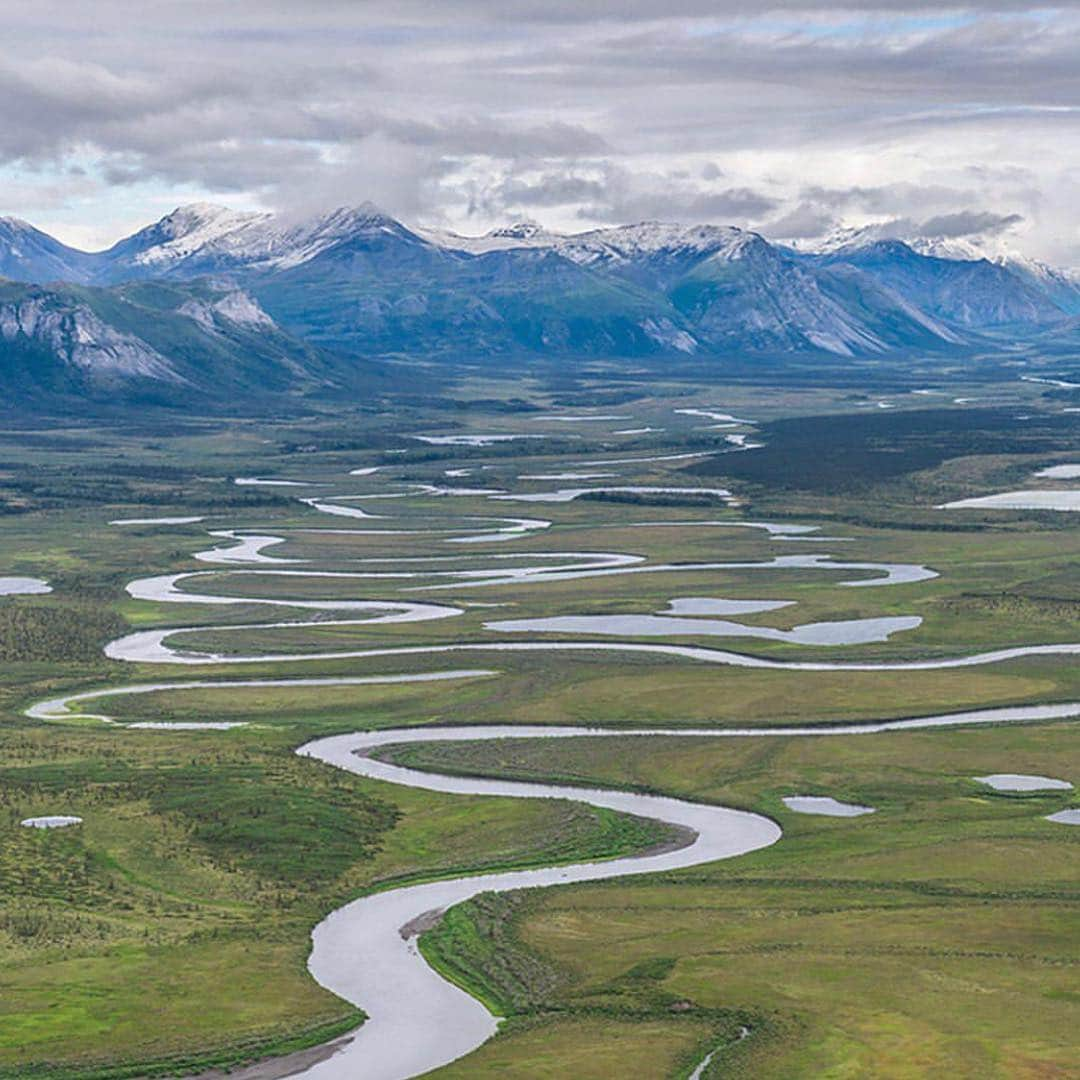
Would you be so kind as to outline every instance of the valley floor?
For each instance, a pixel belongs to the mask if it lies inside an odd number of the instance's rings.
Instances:
[[[623,856],[685,842],[669,825],[574,801],[451,794],[354,774],[293,752],[311,739],[363,730],[441,725],[590,725],[626,729],[619,737],[415,743],[378,751],[379,759],[442,774],[629,789],[749,811],[780,824],[782,839],[750,854],[647,876],[480,896],[454,908],[420,939],[427,960],[508,1020],[492,1040],[433,1076],[602,1077],[629,1060],[643,1077],[702,1077],[1064,1077],[1076,1074],[1078,829],[1046,819],[1077,804],[1074,789],[997,792],[975,777],[1020,772],[1080,783],[1080,745],[1069,707],[1080,700],[1080,535],[1068,511],[937,506],[1017,489],[1075,489],[1059,467],[1080,461],[1075,422],[1054,390],[1028,382],[994,386],[994,409],[942,408],[946,452],[927,454],[926,400],[896,391],[714,389],[658,382],[629,395],[599,378],[570,395],[538,382],[528,388],[483,380],[460,387],[462,408],[223,424],[182,421],[153,435],[134,428],[2,432],[0,575],[47,580],[53,591],[0,598],[0,1077],[184,1076],[319,1045],[354,1030],[378,1002],[344,1000],[314,982],[307,970],[311,928],[350,900],[409,883]],[[813,728],[1035,705],[1052,707],[1039,721],[865,734],[729,736],[634,734],[649,729]],[[858,818],[799,814],[784,798],[823,795],[875,810]],[[844,431],[845,460],[813,452],[825,429]],[[69,828],[25,829],[22,820],[57,813],[83,819]],[[880,431],[862,418],[887,393]],[[545,415],[597,416],[561,425]],[[1006,425],[1023,410],[1023,436]]]

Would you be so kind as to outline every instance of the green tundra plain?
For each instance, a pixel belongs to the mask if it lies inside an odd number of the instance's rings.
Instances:
[[[45,578],[53,592],[0,599],[0,1076],[54,1079],[191,1076],[317,1045],[362,1024],[363,1010],[321,989],[305,969],[313,925],[366,891],[464,873],[614,857],[673,841],[669,826],[565,801],[445,795],[357,777],[293,753],[312,737],[367,729],[459,724],[590,725],[626,729],[624,738],[414,744],[382,750],[385,759],[436,772],[627,788],[755,811],[781,824],[782,840],[750,855],[665,874],[481,897],[453,909],[420,940],[427,960],[506,1018],[496,1038],[432,1077],[689,1077],[711,1053],[702,1077],[1074,1077],[1080,1075],[1080,830],[1045,818],[1080,803],[1074,790],[998,793],[973,778],[990,773],[1039,774],[1080,784],[1080,730],[1075,719],[847,735],[714,738],[634,734],[634,728],[811,727],[1080,700],[1077,654],[1045,652],[971,666],[894,670],[813,670],[706,662],[668,653],[589,650],[588,642],[686,645],[784,663],[930,664],[996,650],[1080,642],[1080,533],[1070,512],[935,508],[997,491],[1080,486],[1034,475],[1049,466],[1080,463],[1075,390],[953,371],[934,397],[863,372],[861,387],[795,380],[777,387],[554,376],[513,383],[477,374],[443,399],[269,418],[23,424],[0,429],[0,575]],[[656,615],[680,597],[786,602],[788,606],[733,616],[748,632],[721,637],[687,628],[664,637],[492,629],[497,620]],[[810,645],[751,633],[871,618],[922,620],[869,644]],[[107,659],[104,646],[133,632],[197,628],[164,640],[189,663]],[[441,604],[457,610],[444,618],[345,625],[344,602]],[[237,543],[223,532],[280,538],[262,554],[289,564],[206,562],[195,554]],[[214,684],[253,680],[380,677],[469,670],[445,681],[239,687]],[[797,814],[781,800],[788,795],[825,795],[875,808],[853,819]],[[174,589],[234,603],[139,600],[125,590],[132,580],[183,573]],[[28,717],[39,702],[138,683],[178,684],[158,691],[98,698]],[[865,563],[926,567],[937,576],[865,588],[883,572]],[[604,486],[634,488],[551,502],[490,497]],[[599,553],[636,557],[581,577],[557,573]],[[414,435],[531,435],[482,445],[425,443]],[[76,814],[83,824],[58,830],[20,827],[25,817]],[[575,644],[574,650],[499,652],[484,645],[520,641]],[[802,541],[744,525],[820,526]],[[506,519],[530,519],[499,541],[458,542],[514,525]],[[370,518],[324,512],[302,500],[363,510]],[[504,572],[549,562],[548,579]],[[201,519],[190,523],[110,524],[156,517]],[[229,729],[127,726],[230,723]],[[291,485],[235,484],[236,478],[287,480]],[[823,565],[782,565],[813,554]]]

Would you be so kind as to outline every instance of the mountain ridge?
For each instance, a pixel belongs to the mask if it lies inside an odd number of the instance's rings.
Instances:
[[[360,373],[279,328],[252,297],[228,284],[199,281],[191,283],[132,282],[111,288],[66,284],[37,285],[0,280],[0,373],[9,404],[21,402],[57,407],[150,400],[157,403],[195,405],[213,410],[232,407],[238,396],[250,403],[358,383]]]
[[[0,218],[0,276],[11,280],[0,291],[0,374],[22,368],[28,348],[61,383],[76,372],[88,390],[125,381],[188,385],[200,392],[213,381],[193,358],[200,348],[226,366],[218,382],[246,386],[250,373],[243,355],[263,357],[271,385],[318,385],[323,378],[347,378],[375,358],[412,355],[436,361],[511,355],[657,358],[694,356],[703,362],[755,355],[846,358],[1003,353],[1029,342],[1054,353],[1072,348],[1080,312],[1080,279],[1031,260],[1018,260],[968,244],[852,230],[817,248],[785,246],[737,226],[650,221],[563,235],[523,221],[475,237],[406,226],[369,202],[295,219],[198,202],[182,206],[102,252],[78,252],[18,218]]]

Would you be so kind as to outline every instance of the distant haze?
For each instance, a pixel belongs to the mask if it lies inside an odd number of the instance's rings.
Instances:
[[[889,236],[923,235],[1009,248],[1061,265],[1080,265],[1080,12],[1075,1],[1048,6],[1009,0],[954,6],[900,0],[750,3],[746,0],[423,0],[309,1],[101,0],[81,6],[60,0],[7,0],[0,52],[0,214],[26,218],[76,247],[101,248],[180,203],[207,199],[297,216],[369,199],[410,222],[474,233],[523,218],[565,231],[647,219],[734,224],[788,240],[810,240],[846,227],[876,225]]]

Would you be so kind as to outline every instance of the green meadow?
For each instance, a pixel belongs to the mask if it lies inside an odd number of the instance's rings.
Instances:
[[[654,379],[613,409],[661,432],[616,436],[620,424],[558,425],[551,437],[474,447],[425,445],[410,434],[548,430],[506,401],[524,392],[539,409],[602,407],[615,388],[599,374],[559,390],[538,373],[524,389],[478,375],[444,404],[231,422],[176,418],[158,425],[0,430],[0,574],[48,578],[51,594],[0,598],[0,1076],[77,1080],[191,1074],[316,1045],[358,1026],[364,1012],[318,986],[305,970],[312,927],[337,907],[372,890],[467,873],[613,857],[673,841],[670,827],[573,802],[444,795],[361,778],[294,754],[310,738],[364,729],[465,724],[600,725],[627,729],[625,738],[416,744],[381,752],[399,763],[442,772],[620,787],[752,810],[778,820],[785,834],[773,848],[678,873],[479,898],[454,909],[421,940],[427,959],[507,1018],[499,1035],[439,1077],[610,1077],[686,1077],[714,1050],[705,1077],[1073,1077],[1078,1056],[1078,831],[1043,819],[1076,803],[1075,793],[995,794],[972,777],[1013,771],[1080,781],[1080,737],[1075,721],[809,738],[635,737],[634,728],[819,725],[1080,700],[1080,666],[1072,655],[1030,655],[988,665],[903,671],[767,669],[599,649],[505,652],[483,646],[517,641],[684,644],[783,662],[933,662],[1001,648],[1080,642],[1080,532],[1063,512],[935,511],[938,502],[1033,484],[1035,469],[1076,459],[1077,443],[1056,402],[1029,383],[1008,384],[1014,403],[1043,418],[1015,439],[1009,409],[965,410],[937,447],[932,420],[912,397],[877,429],[865,409],[874,389],[707,387]],[[751,629],[912,615],[923,622],[878,643],[826,647],[703,632],[660,637],[497,631],[495,620],[658,614],[679,596],[790,602],[788,607],[733,617]],[[534,492],[600,484],[730,488],[738,505],[654,496],[531,503],[425,492],[417,484]],[[188,627],[170,647],[220,655],[218,663],[129,663],[105,659],[105,644],[132,631]],[[674,568],[549,580],[445,576],[460,571],[576,566],[601,552]],[[927,566],[939,576],[910,584],[864,587],[880,570],[764,565],[794,555]],[[448,605],[458,613],[429,621],[342,624],[372,612],[289,605],[367,601]],[[477,673],[438,682],[184,688],[183,683],[404,675],[461,669]],[[751,417],[770,450],[726,453],[725,432],[674,408],[720,408]],[[216,530],[283,537],[263,553],[288,564],[214,564],[194,554],[232,543]],[[32,703],[81,691],[161,681],[179,687],[87,701],[65,717],[27,718]],[[183,573],[177,589],[235,603],[136,601],[124,589],[133,579]],[[790,794],[829,795],[876,809],[851,820],[795,814],[781,799]],[[778,540],[739,521],[818,525],[825,540]],[[507,517],[550,522],[501,542],[450,542],[507,526]],[[59,831],[21,828],[24,817],[77,814],[84,824]],[[126,723],[239,723],[229,731],[137,730]],[[373,519],[318,513],[299,496],[366,510]],[[191,525],[111,525],[113,519],[199,516]],[[236,476],[288,479],[307,487],[236,486]],[[615,473],[608,479],[521,479],[578,472]],[[819,451],[826,431],[844,432],[834,455]],[[308,654],[364,650],[384,655],[314,659]],[[264,653],[296,656],[284,662],[231,662]],[[480,648],[433,653],[396,651],[456,644]],[[957,395],[986,388],[965,374]]]
[[[965,1077],[1069,1076],[1075,1065],[1080,876],[1075,835],[1043,817],[1076,801],[1072,793],[997,794],[972,777],[1005,770],[1077,778],[1080,738],[1072,724],[805,739],[638,738],[429,746],[389,754],[396,761],[426,768],[631,787],[760,811],[780,821],[785,835],[777,845],[739,859],[658,877],[480,898],[459,908],[424,939],[425,955],[512,1018],[502,1035],[445,1075],[496,1076],[503,1061],[515,1061],[519,1076],[548,1075],[533,1032],[542,1025],[548,1045],[578,1046],[582,1023],[596,1029],[597,1055],[576,1075],[601,1077],[619,1060],[650,1051],[656,1028],[671,1049],[667,1073],[682,1076],[677,1048],[693,1031],[725,1019],[747,1026],[750,1034],[719,1052],[706,1076]],[[876,813],[853,819],[807,816],[787,810],[782,795],[825,794],[875,807]],[[631,1014],[647,1024],[636,1041],[626,1023]]]

